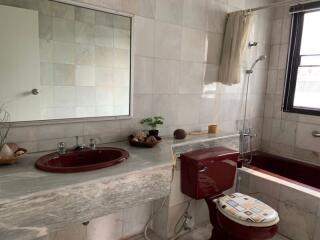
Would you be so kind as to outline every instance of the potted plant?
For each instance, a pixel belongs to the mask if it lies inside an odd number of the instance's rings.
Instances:
[[[155,117],[151,117],[143,119],[142,119],[140,123],[143,124],[145,124],[151,128],[149,131],[149,135],[157,137],[159,136],[159,130],[157,128],[158,125],[163,125],[164,123],[164,118],[160,116],[153,116]]]

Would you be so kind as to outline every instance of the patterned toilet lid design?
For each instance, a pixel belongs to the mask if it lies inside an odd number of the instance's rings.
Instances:
[[[266,204],[252,197],[239,193],[234,193],[222,197],[217,200],[218,209],[219,209],[221,213],[230,219],[239,223],[243,225],[250,226],[257,226],[264,227],[271,226],[279,222],[279,217],[277,212],[272,208]]]

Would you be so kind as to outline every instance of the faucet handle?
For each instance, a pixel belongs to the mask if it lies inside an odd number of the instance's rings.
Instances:
[[[64,142],[59,142],[57,148],[57,152],[60,154],[65,154],[66,153],[66,149],[65,144]]]

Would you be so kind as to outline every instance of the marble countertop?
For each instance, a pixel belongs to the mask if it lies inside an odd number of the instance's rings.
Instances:
[[[227,134],[223,133],[219,134],[189,135],[185,140],[176,140],[171,137],[164,138],[162,142],[155,147],[150,149],[132,147],[126,142],[119,142],[100,145],[103,146],[123,148],[128,151],[130,155],[129,159],[121,163],[111,167],[93,171],[67,174],[55,173],[50,173],[37,170],[34,166],[35,160],[48,153],[38,153],[27,155],[20,159],[17,164],[8,166],[0,166],[0,203],[11,201],[15,198],[23,197],[27,195],[37,193],[43,191],[48,191],[65,187],[69,185],[73,185],[91,181],[101,178],[110,178],[143,170],[152,169],[166,166],[173,165],[174,161],[172,148],[193,144],[193,143],[204,142],[232,136],[236,136],[236,134]]]
[[[185,140],[176,140],[171,137],[164,138],[162,142],[152,149],[131,147],[127,142],[120,142],[100,145],[103,146],[118,147],[127,150],[130,155],[129,159],[117,165],[111,167],[93,171],[68,174],[63,174],[49,173],[38,170],[33,166],[37,159],[47,153],[39,153],[27,155],[21,158],[17,164],[8,166],[0,166],[0,203],[11,201],[15,198],[25,197],[26,195],[38,193],[44,191],[49,191],[53,189],[63,188],[69,185],[74,185],[92,181],[102,178],[105,179],[132,173],[139,171],[163,167],[165,166],[174,165],[174,161],[172,148],[192,144],[198,142],[204,142],[232,136],[236,136],[236,134],[230,134],[222,133],[218,134],[189,135]]]
[[[136,148],[129,146],[127,142],[122,142],[100,145],[105,146],[122,148],[128,151],[130,155],[128,160],[108,168],[92,171],[85,172],[64,174],[58,173],[50,173],[38,170],[34,166],[35,160],[48,153],[39,153],[27,155],[23,157],[14,165],[0,167],[0,203],[7,201],[11,201],[16,198],[25,197],[26,195],[38,193],[44,191],[49,191],[54,189],[63,188],[70,185],[74,185],[92,181],[99,179],[103,179],[116,177],[121,177],[121,175],[133,173],[139,171],[162,167],[172,165],[172,152],[169,144],[165,141],[151,149]]]

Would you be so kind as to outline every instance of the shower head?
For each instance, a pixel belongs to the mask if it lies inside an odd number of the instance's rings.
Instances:
[[[253,70],[256,65],[259,61],[263,61],[267,59],[267,56],[266,55],[262,55],[257,59],[256,59],[254,63],[252,65],[249,71],[248,69],[246,72],[248,74],[252,74],[253,72]]]

